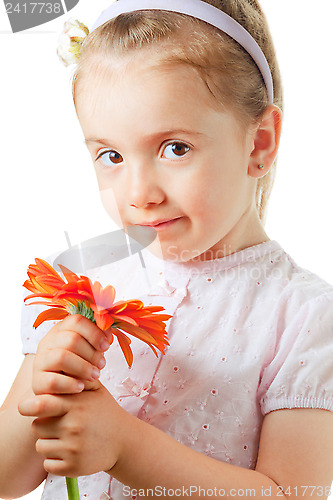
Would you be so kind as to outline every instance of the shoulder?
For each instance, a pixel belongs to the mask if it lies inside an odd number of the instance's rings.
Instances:
[[[312,271],[301,266],[281,247],[275,256],[275,266],[274,275],[277,279],[280,290],[279,296],[275,306],[283,311],[288,323],[300,310],[313,309],[324,310],[327,308],[332,308],[332,319],[333,317],[333,285]]]
[[[281,272],[280,295],[276,297],[275,314],[271,313],[275,320],[277,346],[292,349],[298,345],[298,351],[309,349],[325,345],[333,347],[333,286],[315,273],[299,265],[282,248],[280,263]]]

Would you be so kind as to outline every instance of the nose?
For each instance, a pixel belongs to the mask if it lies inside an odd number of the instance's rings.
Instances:
[[[136,165],[136,167],[128,170],[127,194],[129,205],[137,208],[141,208],[151,204],[160,204],[164,200],[165,196],[161,183],[161,179],[158,178],[158,173],[154,167],[147,164],[140,166]]]

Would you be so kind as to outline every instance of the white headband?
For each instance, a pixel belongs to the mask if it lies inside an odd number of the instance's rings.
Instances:
[[[123,13],[141,10],[151,10],[156,9],[186,14],[204,21],[216,27],[227,34],[240,44],[252,57],[259,69],[262,75],[267,89],[269,102],[273,104],[274,93],[272,75],[267,61],[264,54],[259,46],[247,30],[231,17],[224,12],[209,4],[201,0],[121,0],[112,4],[106,9],[102,13],[96,21],[91,30],[92,32],[107,21]]]

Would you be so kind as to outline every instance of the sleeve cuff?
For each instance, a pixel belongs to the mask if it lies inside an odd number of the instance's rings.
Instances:
[[[270,412],[281,409],[308,408],[319,409],[323,409],[328,410],[333,412],[333,398],[313,397],[304,397],[297,395],[293,396],[286,396],[279,398],[274,398],[265,400],[261,405],[261,409],[263,416]]]

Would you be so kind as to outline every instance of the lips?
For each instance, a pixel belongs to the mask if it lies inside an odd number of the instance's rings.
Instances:
[[[162,220],[154,221],[150,223],[143,223],[139,225],[142,227],[150,227],[159,233],[160,232],[166,231],[170,228],[178,224],[176,223],[184,218],[182,217],[176,217],[178,218],[170,219],[166,219]]]
[[[181,218],[179,217],[175,217],[177,218],[169,219],[160,219],[152,222],[148,222],[139,224],[139,225],[146,226],[156,227],[167,222],[171,222],[172,221]]]
[[[169,220],[162,221],[158,223],[152,225],[152,227],[156,227],[168,222],[172,222],[171,221],[176,219],[167,219]]]

